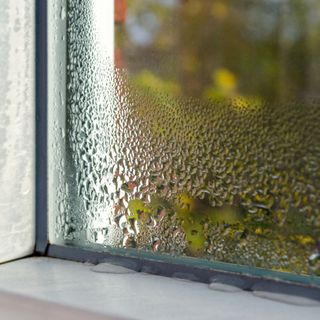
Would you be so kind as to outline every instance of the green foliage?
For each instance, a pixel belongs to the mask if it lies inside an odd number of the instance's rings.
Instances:
[[[146,206],[142,200],[138,199],[134,199],[129,202],[128,207],[130,213],[129,215],[129,219],[133,219],[140,220],[141,215],[143,214],[147,214],[147,215],[151,214],[151,209]]]
[[[179,84],[177,82],[170,80],[166,80],[157,76],[157,75],[153,73],[148,70],[143,70],[137,74],[133,77],[132,78],[133,83],[137,86],[143,89],[146,89],[154,91],[156,93],[161,92],[162,94],[177,95],[179,94],[180,90]]]

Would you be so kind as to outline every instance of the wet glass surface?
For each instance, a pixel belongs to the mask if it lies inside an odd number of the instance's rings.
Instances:
[[[67,61],[66,195],[56,204],[60,210],[56,220],[56,236],[65,242],[83,245],[100,244],[106,247],[138,249],[155,254],[186,256],[303,274],[320,274],[320,98],[320,4],[316,1],[266,1],[164,0],[118,1],[115,36],[115,66],[103,56],[92,12],[94,5],[82,5],[77,0],[69,1],[67,39],[68,48]]]

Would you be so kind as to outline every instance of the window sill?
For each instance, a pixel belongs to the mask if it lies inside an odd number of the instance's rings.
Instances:
[[[92,265],[50,258],[28,258],[5,264],[0,265],[0,290],[14,294],[19,295],[16,305],[21,306],[20,300],[22,295],[28,299],[36,299],[33,304],[35,308],[41,308],[43,303],[60,305],[62,314],[70,313],[70,306],[78,314],[82,312],[85,317],[86,312],[94,312],[101,315],[113,315],[124,318],[139,319],[227,319],[244,317],[248,320],[253,319],[272,319],[291,320],[305,318],[316,319],[320,310],[320,304],[310,307],[293,305],[260,298],[247,291],[225,292],[208,289],[208,285],[194,282],[138,273],[99,273],[91,271]],[[0,303],[0,318],[8,318],[8,307],[4,308],[4,303]],[[12,312],[16,312],[15,304],[13,299]],[[97,315],[97,320],[102,317]],[[51,308],[57,310],[56,306]]]

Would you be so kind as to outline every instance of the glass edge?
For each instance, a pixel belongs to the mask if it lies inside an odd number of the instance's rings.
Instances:
[[[103,262],[106,258],[125,258],[132,259],[132,261],[138,260],[143,262],[150,261],[159,264],[160,270],[163,263],[169,264],[176,267],[179,273],[179,266],[183,267],[192,274],[195,269],[200,270],[204,270],[242,276],[252,278],[256,278],[260,280],[268,280],[284,282],[296,285],[312,286],[320,289],[320,277],[296,274],[265,269],[261,268],[216,261],[210,261],[202,259],[190,257],[179,257],[167,254],[157,254],[140,250],[131,249],[113,248],[100,245],[96,245],[84,246],[83,244],[80,246],[73,242],[72,244],[58,245],[54,244],[50,244],[48,250],[48,257],[52,254],[65,252],[67,259],[73,260],[72,257],[77,258],[77,261],[88,261],[87,258],[93,259],[97,263]],[[79,251],[79,257],[77,254]]]

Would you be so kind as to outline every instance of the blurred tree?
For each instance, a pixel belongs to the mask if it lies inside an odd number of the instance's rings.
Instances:
[[[317,18],[309,19],[314,13],[313,8],[320,5],[311,0],[307,1],[290,0],[277,2],[262,0],[254,2],[247,0],[240,1],[228,0],[204,0],[200,1],[184,0],[142,0],[138,1],[128,0],[128,9],[125,27],[121,25],[117,27],[117,44],[122,48],[124,65],[133,76],[149,71],[162,80],[158,82],[173,81],[182,89],[175,93],[202,98],[233,98],[241,97],[254,101],[263,100],[274,101],[305,97],[310,87],[319,88],[311,76],[316,70],[309,70],[313,59],[318,59],[315,50],[319,50],[319,31],[312,30],[310,21],[315,21]],[[230,74],[236,84],[231,91],[218,84],[216,74]],[[117,0],[119,11],[116,16],[118,22],[124,15],[124,0]],[[319,64],[312,64],[319,70]]]

